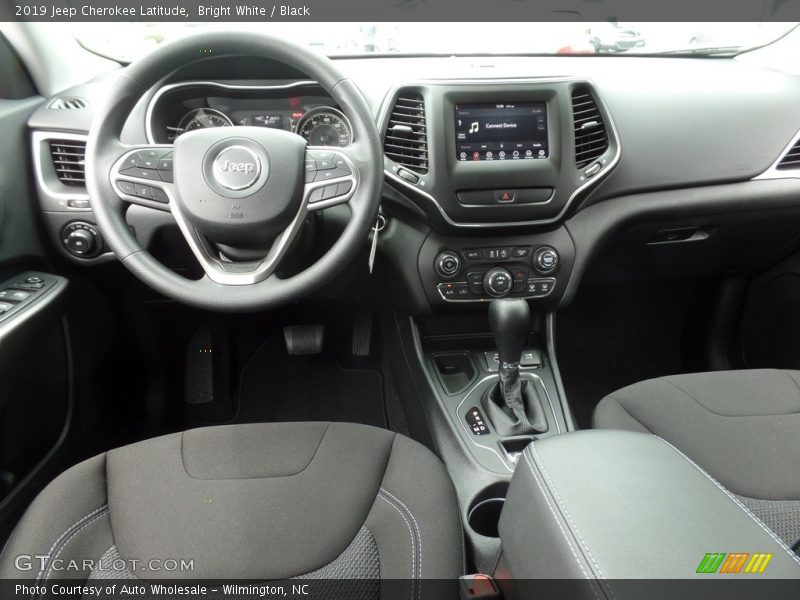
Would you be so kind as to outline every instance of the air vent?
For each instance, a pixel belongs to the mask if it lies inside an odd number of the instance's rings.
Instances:
[[[88,103],[84,98],[78,97],[61,97],[56,99],[49,105],[49,109],[54,110],[73,110],[84,109],[88,107]]]
[[[86,143],[81,141],[73,140],[50,140],[50,150],[55,171],[60,182],[65,185],[72,186],[85,186],[85,153]]]
[[[424,100],[420,94],[407,94],[397,98],[389,120],[384,140],[384,149],[386,156],[395,162],[422,175],[428,172],[428,158],[427,133]]]
[[[780,170],[800,169],[800,138],[795,143],[782,158],[776,168]]]
[[[575,150],[575,158],[577,167],[582,168],[598,158],[609,148],[609,142],[606,127],[594,97],[588,88],[577,88],[572,93],[572,101],[574,124]]]

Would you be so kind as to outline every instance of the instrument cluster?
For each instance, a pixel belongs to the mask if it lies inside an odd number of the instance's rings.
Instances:
[[[333,100],[315,84],[279,85],[233,85],[209,82],[191,83],[167,85],[156,93],[148,108],[148,133],[151,143],[172,143],[177,137],[193,130],[215,127],[254,126],[280,129],[300,135],[312,146],[329,147],[346,147],[352,142],[352,128],[346,116],[333,104]]]

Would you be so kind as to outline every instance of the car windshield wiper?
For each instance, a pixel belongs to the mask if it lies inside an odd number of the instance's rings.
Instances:
[[[658,54],[667,55],[683,55],[690,56],[694,55],[703,56],[729,56],[738,54],[742,50],[743,46],[739,45],[735,45],[731,46],[714,46],[678,49],[661,52]]]

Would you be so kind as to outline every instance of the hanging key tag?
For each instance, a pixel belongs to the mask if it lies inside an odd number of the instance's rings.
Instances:
[[[383,215],[379,214],[375,224],[372,229],[373,235],[368,262],[369,273],[372,274],[377,250],[379,232],[385,228],[386,224],[386,219]]]

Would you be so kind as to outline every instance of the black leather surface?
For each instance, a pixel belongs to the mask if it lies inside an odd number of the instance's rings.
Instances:
[[[614,589],[615,581],[630,579],[688,579],[707,576],[695,572],[707,552],[773,553],[773,558],[761,578],[800,578],[800,559],[723,488],[667,443],[655,436],[633,432],[592,430],[571,433],[534,442],[525,451],[512,480],[499,525],[505,562],[516,579],[598,579],[593,591],[587,588],[588,596],[626,598],[626,587]]]
[[[337,560],[366,525],[377,543],[381,578],[420,579],[454,579],[464,571],[460,519],[453,486],[440,461],[424,447],[392,432],[372,427],[340,423],[294,423],[237,425],[199,429],[149,440],[96,457],[65,472],[40,495],[27,512],[0,558],[0,578],[36,578],[44,573],[16,570],[13,557],[22,554],[56,554],[65,559],[98,559],[114,546],[123,559],[174,558],[194,559],[192,572],[140,571],[136,575],[143,578],[216,578],[279,579],[316,571]],[[84,579],[90,574],[78,571],[69,575]]]

